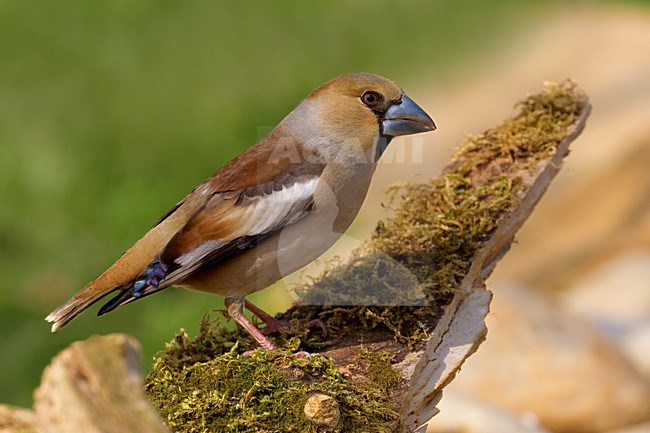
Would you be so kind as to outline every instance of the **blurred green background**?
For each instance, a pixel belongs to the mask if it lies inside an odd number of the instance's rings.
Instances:
[[[182,326],[192,334],[204,313],[223,306],[220,298],[172,289],[98,319],[94,307],[55,335],[42,318],[115,260],[174,203],[231,158],[256,141],[319,84],[339,74],[354,71],[371,71],[390,77],[408,89],[415,83],[431,83],[440,89],[462,76],[482,74],[476,60],[496,55],[513,43],[527,26],[553,13],[561,2],[506,0],[418,1],[242,2],[125,0],[95,1],[3,0],[0,4],[0,307],[0,402],[28,406],[43,369],[57,352],[74,340],[109,332],[129,332],[142,342],[146,370],[154,353]],[[256,299],[273,311],[291,301],[278,290],[259,294]]]

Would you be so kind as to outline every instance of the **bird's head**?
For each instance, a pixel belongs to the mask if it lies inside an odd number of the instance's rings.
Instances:
[[[349,158],[362,158],[368,162],[376,162],[393,137],[436,130],[436,126],[428,114],[406,95],[396,83],[384,77],[369,73],[351,73],[334,78],[313,91],[284,122],[310,147],[317,147],[323,152],[333,156]]]

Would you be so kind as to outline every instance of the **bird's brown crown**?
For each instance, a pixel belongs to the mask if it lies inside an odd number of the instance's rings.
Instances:
[[[401,96],[402,92],[401,88],[393,81],[379,75],[368,73],[349,73],[337,77],[325,83],[312,92],[306,99],[313,99],[325,96],[343,96],[353,98],[358,98],[361,103],[371,108],[377,108],[381,109],[386,107],[392,103],[398,102]],[[380,96],[380,100],[375,107],[371,105],[374,101],[365,101],[361,98],[367,93],[374,93]]]

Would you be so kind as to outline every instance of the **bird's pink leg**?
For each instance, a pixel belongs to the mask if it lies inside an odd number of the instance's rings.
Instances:
[[[267,326],[260,331],[260,332],[266,335],[273,332],[281,332],[289,327],[289,325],[282,322],[269,314],[249,301],[244,299],[244,307],[260,319]]]
[[[239,297],[227,297],[224,301],[229,315],[251,335],[265,350],[276,350],[275,345],[268,340],[243,314],[243,310],[245,302],[243,298]]]
[[[267,313],[263,310],[247,300],[244,300],[245,308],[256,316],[267,325],[260,331],[264,336],[274,332],[282,332],[288,329],[293,329],[294,325],[287,322],[279,320]],[[313,319],[303,324],[308,328],[317,328],[321,330],[325,336],[327,334],[327,330],[321,319]]]

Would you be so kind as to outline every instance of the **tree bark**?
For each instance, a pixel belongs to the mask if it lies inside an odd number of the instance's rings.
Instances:
[[[509,250],[517,231],[529,216],[562,166],[562,162],[569,152],[569,144],[583,131],[591,106],[587,103],[572,132],[564,138],[557,148],[555,154],[539,165],[535,176],[527,178],[522,200],[507,218],[503,220],[491,237],[486,241],[473,260],[469,271],[461,283],[461,290],[456,293],[451,303],[446,307],[445,312],[429,342],[425,351],[398,367],[404,372],[413,369],[402,409],[403,424],[409,428],[424,431],[427,421],[438,412],[435,405],[442,397],[442,389],[452,380],[466,359],[475,352],[487,333],[484,320],[489,311],[489,305],[492,295],[485,287],[485,281],[491,273],[499,259]]]
[[[75,342],[55,357],[53,361],[44,371],[41,384],[35,394],[35,408],[38,431],[42,433],[113,433],[120,432],[159,433],[170,433],[155,410],[151,406],[143,392],[143,379],[140,363],[140,344],[129,336],[117,334],[103,336],[95,336],[85,341]]]

